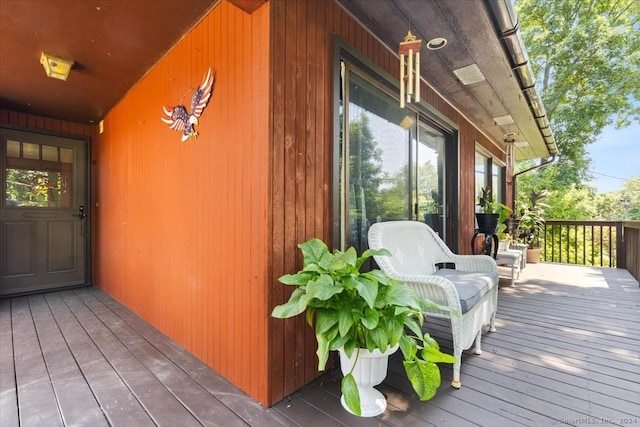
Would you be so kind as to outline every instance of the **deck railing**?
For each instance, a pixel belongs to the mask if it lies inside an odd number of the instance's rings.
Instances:
[[[564,220],[547,220],[544,229],[544,243],[541,259],[547,262],[552,262],[593,266],[616,267],[621,263],[617,255],[621,248],[622,222],[614,221],[586,221]]]
[[[542,261],[549,262],[618,268],[626,268],[637,280],[640,275],[640,221],[588,221],[566,220],[547,220],[544,229],[544,245],[541,257]]]

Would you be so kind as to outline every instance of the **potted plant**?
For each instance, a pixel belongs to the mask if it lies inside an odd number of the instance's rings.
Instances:
[[[529,197],[529,205],[524,208],[518,222],[517,233],[518,239],[527,245],[527,262],[535,263],[539,260],[541,249],[541,244],[542,240],[541,235],[544,231],[545,223],[544,214],[544,210],[548,205],[539,201],[549,196],[547,190],[545,189],[539,191],[531,190]]]
[[[495,257],[498,249],[500,249],[500,240],[505,241],[508,249],[508,240],[506,232],[507,228],[507,221],[511,212],[510,208],[504,204],[495,201],[490,188],[483,187],[479,196],[477,205],[481,208],[482,212],[476,213],[476,219],[478,227],[472,241],[472,250],[474,246],[475,236],[479,234],[485,234],[485,254]],[[499,239],[494,247],[493,240],[495,236]]]
[[[490,188],[486,187],[483,187],[479,196],[477,205],[481,208],[482,212],[476,213],[476,217],[478,224],[478,229],[480,233],[491,234],[502,232],[507,228],[506,222],[511,212],[510,208],[504,204],[495,201]]]
[[[400,348],[404,359],[403,364],[408,378],[421,400],[427,400],[434,396],[441,380],[439,368],[436,363],[454,363],[457,358],[440,352],[437,342],[427,334],[422,332],[423,310],[436,307],[447,309],[429,301],[419,298],[411,288],[389,277],[379,269],[361,273],[360,268],[367,259],[374,255],[391,255],[385,250],[366,250],[359,258],[353,247],[343,251],[336,250],[331,253],[320,239],[313,239],[298,245],[303,254],[303,269],[297,273],[284,275],[279,279],[283,284],[296,286],[287,303],[274,307],[272,316],[279,318],[289,318],[305,312],[307,322],[314,328],[317,341],[318,371],[324,370],[331,350],[339,350],[343,375],[341,384],[341,401],[344,408],[357,416],[374,416],[384,412],[386,405],[385,397],[372,387],[382,382],[386,375],[388,356]],[[382,372],[363,380],[358,377],[369,368],[362,368],[362,364],[371,362],[377,355],[383,359],[374,363]]]

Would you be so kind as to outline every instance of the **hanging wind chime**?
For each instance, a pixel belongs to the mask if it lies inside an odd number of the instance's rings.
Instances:
[[[417,39],[409,30],[403,42],[401,42],[399,47],[400,61],[400,107],[404,109],[405,103],[411,103],[413,98],[416,102],[420,102],[420,52],[422,40]],[[405,56],[407,60],[405,65]]]

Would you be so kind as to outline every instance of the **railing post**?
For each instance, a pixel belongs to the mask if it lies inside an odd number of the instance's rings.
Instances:
[[[617,249],[616,252],[616,265],[618,268],[627,269],[626,260],[626,248],[624,236],[624,231],[623,222],[617,220],[615,224],[616,230],[616,245]]]

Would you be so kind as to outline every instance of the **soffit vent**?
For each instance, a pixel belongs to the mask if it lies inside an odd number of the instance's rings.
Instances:
[[[464,85],[469,85],[480,82],[485,80],[485,77],[476,64],[472,64],[467,66],[453,70],[454,73],[458,78]]]

